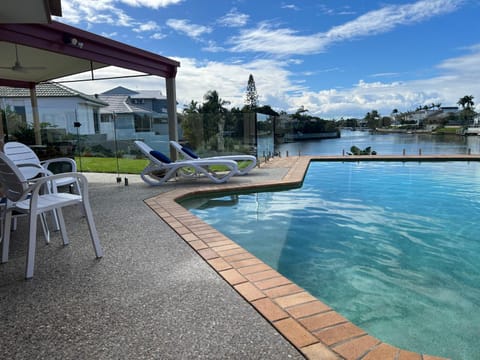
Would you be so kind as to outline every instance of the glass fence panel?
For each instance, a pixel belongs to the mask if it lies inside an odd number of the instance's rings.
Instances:
[[[40,145],[36,138],[37,128],[33,124],[33,119],[28,112],[19,114],[12,110],[2,112],[2,127],[4,141],[18,141],[28,145],[35,151],[41,160],[59,157],[69,157],[76,159],[78,171],[104,172],[121,174],[140,173],[149,162],[134,144],[135,139],[143,141],[152,148],[170,157],[173,150],[169,142],[169,130],[167,114],[148,116],[144,114],[122,114],[93,112],[80,109],[39,107],[40,120],[39,125]],[[237,154],[249,154],[261,159],[273,156],[275,152],[275,116],[241,111],[222,114],[198,113],[187,115],[178,113],[178,138],[180,143],[189,147],[201,157]]]

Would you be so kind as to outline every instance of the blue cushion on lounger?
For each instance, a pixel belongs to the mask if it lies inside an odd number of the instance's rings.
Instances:
[[[160,152],[156,150],[152,150],[151,152],[150,150],[150,155],[151,155],[160,161],[167,164],[172,162],[167,156]]]
[[[192,150],[187,147],[182,147],[182,150],[191,157],[195,159],[197,159],[200,157],[194,153],[193,150]]]

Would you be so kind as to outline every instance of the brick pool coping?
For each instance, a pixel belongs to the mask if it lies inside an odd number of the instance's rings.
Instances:
[[[295,284],[211,226],[207,224],[177,203],[182,198],[203,194],[236,190],[255,190],[289,186],[294,187],[301,184],[311,161],[367,161],[371,160],[384,161],[480,161],[480,155],[446,155],[444,156],[351,156],[347,157],[323,156],[308,156],[292,157],[276,160],[278,165],[290,168],[283,179],[256,183],[240,184],[200,185],[194,188],[177,188],[146,200],[145,203],[154,211],[221,276],[247,301],[308,359],[322,359],[407,360],[411,359],[424,360],[439,360],[444,358],[411,352],[388,344],[368,334],[300,287]]]

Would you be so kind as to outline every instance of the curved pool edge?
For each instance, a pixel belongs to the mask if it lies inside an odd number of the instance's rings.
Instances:
[[[352,323],[321,301],[285,277],[208,224],[204,222],[177,203],[179,199],[206,193],[253,190],[280,187],[297,187],[301,185],[311,161],[480,161],[480,155],[436,155],[430,156],[306,156],[288,158],[288,171],[282,179],[252,183],[230,183],[214,185],[200,185],[194,188],[177,188],[146,200],[144,202],[186,242],[226,281],[308,359],[416,359],[433,360],[444,358],[423,354],[418,354],[383,342]]]

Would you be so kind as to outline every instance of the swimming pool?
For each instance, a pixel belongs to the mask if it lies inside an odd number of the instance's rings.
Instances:
[[[287,191],[232,195],[208,199],[192,199],[183,205],[277,270],[331,306],[350,320],[381,340],[410,350],[461,359],[474,359],[478,352],[477,338],[480,331],[480,243],[477,239],[480,204],[480,164],[473,162],[445,162],[437,163],[421,162],[362,162],[356,163],[318,162],[311,165],[302,188]]]

